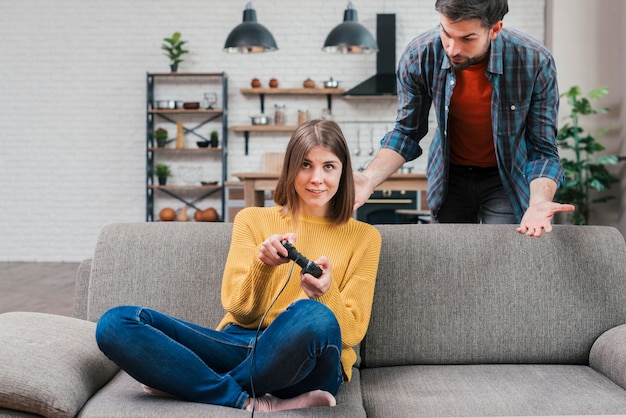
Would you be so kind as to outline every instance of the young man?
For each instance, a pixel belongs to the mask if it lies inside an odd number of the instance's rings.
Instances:
[[[545,231],[550,233],[552,216],[558,211],[573,211],[575,207],[551,202],[563,176],[556,141],[559,98],[555,65],[551,54],[543,45],[521,32],[503,27],[502,19],[508,11],[507,0],[437,0],[434,7],[440,13],[440,26],[415,38],[407,47],[398,66],[398,113],[395,128],[383,138],[379,152],[364,172],[355,174],[357,189],[355,208],[363,204],[375,188],[405,162],[423,154],[418,142],[427,134],[429,110],[433,104],[438,126],[429,152],[427,174],[427,200],[435,221],[443,223],[519,223],[518,232],[538,237]]]

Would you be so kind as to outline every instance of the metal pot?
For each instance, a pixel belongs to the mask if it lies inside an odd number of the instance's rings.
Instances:
[[[335,80],[332,77],[328,80],[324,81],[325,82],[323,84],[325,88],[338,88],[339,86],[339,81]]]
[[[252,125],[268,125],[269,123],[269,117],[268,117],[264,115],[259,115],[257,116],[251,116],[251,121]]]

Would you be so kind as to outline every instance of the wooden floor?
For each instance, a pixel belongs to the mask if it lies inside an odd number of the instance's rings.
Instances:
[[[50,313],[67,316],[73,316],[73,303],[75,284],[75,279],[79,263],[66,263],[44,262],[31,263],[27,262],[0,262],[0,313],[12,311],[24,311]]]

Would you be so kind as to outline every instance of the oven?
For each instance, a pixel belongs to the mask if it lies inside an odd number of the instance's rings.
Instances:
[[[419,196],[417,191],[396,191],[384,190],[382,191],[376,191],[370,196],[369,200],[356,211],[356,219],[371,224],[392,224],[415,223],[415,219],[410,218],[405,215],[397,213],[396,211],[402,209],[413,211],[417,211],[419,207]]]

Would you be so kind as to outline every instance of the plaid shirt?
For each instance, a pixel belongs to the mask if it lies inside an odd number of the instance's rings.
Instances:
[[[491,42],[490,55],[486,74],[493,87],[491,106],[493,137],[500,176],[505,189],[510,197],[515,214],[520,222],[529,202],[529,183],[536,178],[548,177],[560,185],[563,179],[563,170],[560,163],[556,141],[559,98],[555,64],[547,48],[532,38],[516,30],[503,28],[497,38]],[[427,198],[430,209],[436,216],[447,193],[447,184],[450,149],[450,139],[447,134],[448,110],[456,80],[455,74],[442,46],[438,26],[414,39],[407,47],[400,61],[397,72],[398,86],[398,112],[395,127],[381,141],[381,146],[396,151],[408,161],[419,157],[423,151],[418,142],[428,133],[428,117],[432,103],[437,119],[437,128],[429,152],[427,170]]]

